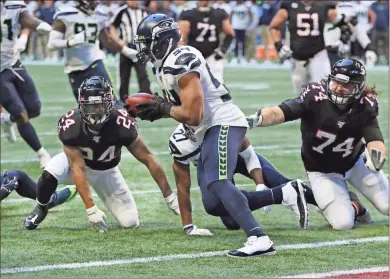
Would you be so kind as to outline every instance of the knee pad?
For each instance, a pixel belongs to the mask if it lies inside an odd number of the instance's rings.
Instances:
[[[139,227],[140,224],[139,221],[138,215],[134,215],[134,213],[129,214],[128,211],[126,214],[122,214],[117,218],[120,224],[123,228],[130,228],[134,229]]]
[[[58,181],[51,173],[46,170],[45,169],[42,173],[41,177],[39,179],[39,183],[44,183],[44,185],[58,185]]]

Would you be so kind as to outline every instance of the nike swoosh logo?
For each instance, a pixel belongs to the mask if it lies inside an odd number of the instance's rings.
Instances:
[[[38,215],[35,215],[32,219],[31,217],[31,222],[35,225],[36,225],[35,222],[38,217]]]

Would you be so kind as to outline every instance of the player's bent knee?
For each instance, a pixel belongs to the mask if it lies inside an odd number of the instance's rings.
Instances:
[[[140,224],[138,216],[138,214],[134,214],[134,212],[128,213],[130,212],[125,212],[118,216],[117,215],[117,219],[122,227],[125,228],[133,229],[138,228]]]
[[[339,218],[330,222],[333,229],[336,230],[349,230],[353,228],[355,223],[355,221],[353,217],[352,216],[350,217]]]
[[[55,176],[53,176],[50,172],[45,169],[42,173],[41,177],[38,179],[43,181],[45,185],[58,185],[58,181]]]
[[[22,112],[22,113],[16,116],[13,116],[14,122],[18,124],[19,125],[25,124],[25,123],[29,122],[29,117],[27,112],[25,111]]]

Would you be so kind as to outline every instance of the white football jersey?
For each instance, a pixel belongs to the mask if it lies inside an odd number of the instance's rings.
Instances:
[[[201,138],[195,136],[194,131],[192,128],[184,124],[180,123],[171,136],[169,142],[169,149],[172,156],[175,160],[183,164],[189,165],[188,164],[192,163],[196,166],[200,154],[200,150],[202,142]]]
[[[191,72],[195,72],[199,74],[204,96],[204,117],[202,123],[198,126],[193,128],[197,137],[202,139],[206,130],[212,126],[223,125],[243,127],[248,127],[245,116],[238,106],[233,103],[230,95],[225,86],[219,80],[215,78],[201,53],[196,49],[190,46],[180,46],[170,53],[160,68],[154,71],[158,83],[163,92],[164,98],[176,105],[181,105],[179,94],[180,94],[179,80],[183,76]]]
[[[25,1],[7,1],[3,4],[1,4],[1,18],[0,16],[1,28],[0,38],[1,44],[0,48],[1,58],[1,72],[6,69],[11,68],[17,61],[20,57],[20,53],[15,50],[15,45],[17,41],[20,31],[19,14],[28,10],[24,2]]]
[[[65,38],[66,40],[78,33],[84,31],[86,32],[87,42],[83,44],[70,48],[65,48],[65,73],[70,73],[76,71],[86,70],[91,64],[97,60],[104,59],[106,54],[99,48],[99,42],[98,38],[101,30],[109,26],[109,17],[107,13],[103,12],[97,7],[92,15],[87,14],[74,7],[66,7],[57,12],[54,16],[54,20],[61,20],[66,26]]]

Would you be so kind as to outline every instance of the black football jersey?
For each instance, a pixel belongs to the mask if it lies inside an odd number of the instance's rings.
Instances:
[[[325,49],[325,44],[323,34],[324,26],[328,17],[328,9],[335,8],[335,4],[330,1],[323,1],[323,3],[313,2],[310,6],[304,4],[300,1],[282,1],[280,8],[282,9],[286,9],[288,13],[288,28],[290,35],[290,47],[293,53],[292,57],[298,60],[307,60],[313,57],[319,52]]]
[[[205,58],[209,57],[219,46],[219,37],[222,31],[222,22],[229,17],[225,10],[217,8],[218,9],[211,8],[209,12],[201,12],[196,8],[185,10],[180,14],[180,20],[186,20],[190,22],[190,32],[188,38],[188,45],[194,47],[200,51]]]
[[[130,116],[124,108],[117,107],[112,110],[108,121],[106,122],[98,135],[96,135],[89,131],[78,109],[72,109],[59,120],[58,125],[58,137],[65,146],[73,146],[79,148],[82,152],[87,166],[95,170],[104,170],[112,168],[118,165],[120,161],[121,151],[122,146],[128,146],[132,144],[138,136],[136,120]]]
[[[376,98],[372,95],[368,95],[355,102],[342,111],[329,99],[326,93],[324,84],[316,83],[310,83],[299,97],[295,99],[292,106],[289,106],[294,115],[291,120],[301,118],[302,150],[302,157],[304,165],[307,171],[330,173],[339,173],[343,174],[353,167],[357,161],[364,148],[361,138],[372,138],[368,128],[372,126],[373,121],[377,122],[378,108],[378,104]],[[283,103],[280,107],[284,110]]]

